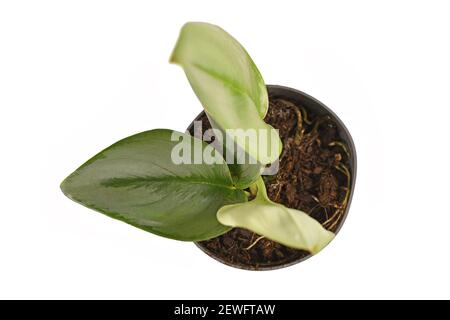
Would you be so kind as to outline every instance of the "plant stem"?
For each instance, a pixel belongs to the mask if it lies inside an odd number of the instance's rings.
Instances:
[[[256,197],[258,189],[257,184],[256,182],[252,184],[252,186],[251,184],[249,188],[250,194],[253,198]]]

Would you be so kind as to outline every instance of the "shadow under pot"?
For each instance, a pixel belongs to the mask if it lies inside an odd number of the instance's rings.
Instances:
[[[356,177],[356,152],[352,138],[341,120],[326,106],[314,98],[300,91],[286,87],[268,84],[269,102],[269,110],[264,120],[278,130],[283,143],[278,172],[272,176],[263,176],[269,198],[273,201],[307,213],[322,224],[328,230],[337,234],[344,222],[349,210]],[[234,228],[220,237],[195,243],[203,252],[220,262],[233,267],[249,270],[271,270],[286,267],[305,260],[311,256],[308,252],[287,247],[241,228]],[[203,111],[194,121],[202,121],[202,132],[212,127]],[[193,135],[194,127],[192,122],[187,130]]]

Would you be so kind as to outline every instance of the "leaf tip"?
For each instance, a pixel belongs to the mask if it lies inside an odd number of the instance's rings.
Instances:
[[[190,26],[192,25],[199,24],[195,22],[187,22],[185,23],[184,23],[179,32],[179,34],[175,45],[169,59],[169,63],[174,64],[181,64],[179,60],[178,62],[178,57],[177,53],[182,45],[183,43],[183,35]]]
[[[71,199],[72,199],[71,194],[70,196],[69,180],[68,180],[70,176],[68,177],[66,177],[60,184],[60,189],[64,195]]]
[[[333,232],[326,230],[326,236],[324,235],[323,239],[324,239],[323,241],[318,243],[308,250],[312,255],[316,255],[318,253],[323,249],[334,239],[335,235]]]
[[[176,52],[177,46],[175,46],[169,58],[168,62],[171,64],[179,64],[179,63],[176,58]]]

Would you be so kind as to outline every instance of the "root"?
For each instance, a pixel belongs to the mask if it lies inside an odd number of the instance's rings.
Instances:
[[[325,226],[332,222],[334,222],[326,228],[329,230],[333,230],[332,229],[337,223],[338,222],[342,212],[342,209],[337,209],[332,216],[323,223],[323,226]]]
[[[274,201],[279,201],[280,197],[281,190],[283,186],[283,184],[278,181],[277,182],[277,183],[273,185],[274,189],[276,187],[277,192],[276,192],[274,197]]]
[[[340,163],[339,165],[335,166],[335,170],[336,169],[345,175],[347,179],[347,186],[345,187],[346,193],[342,203],[336,206],[337,208],[333,215],[323,223],[323,226],[327,228],[327,229],[331,231],[334,230],[343,214],[347,206],[350,195],[350,190],[351,179],[350,172],[346,166],[344,164]]]
[[[341,206],[344,208],[347,206],[348,200],[350,195],[351,179],[350,173],[349,169],[343,164],[341,163],[337,166],[334,167],[345,175],[347,179],[347,183],[346,192],[343,202]]]
[[[330,145],[327,145],[331,147],[333,146],[337,146],[341,147],[346,154],[349,159],[351,158],[350,153],[347,147],[344,143],[338,141],[334,141],[328,144]]]
[[[301,140],[303,136],[304,129],[303,128],[303,117],[301,112],[297,106],[289,101],[283,100],[281,100],[285,105],[289,107],[296,113],[297,121],[297,127],[295,136],[294,141],[296,145],[300,145]]]
[[[320,204],[315,205],[312,209],[309,210],[311,211],[307,212],[309,213],[307,214],[311,216],[314,211],[318,208],[321,207]]]
[[[295,107],[295,111],[297,116],[297,128],[295,137],[294,141],[296,145],[300,145],[301,140],[303,136],[303,128],[302,115],[299,109]]]
[[[325,116],[316,121],[311,131],[310,132],[311,134],[317,132],[319,126],[325,122],[332,120],[330,117],[331,116],[326,115],[328,116]]]
[[[332,223],[329,227],[330,230],[334,230],[339,220],[340,219],[336,219],[333,223],[333,225]]]
[[[234,242],[230,247],[225,249],[227,251],[231,251],[235,246],[236,248],[236,244]]]
[[[254,242],[244,249],[244,250],[248,250],[247,251],[254,247],[259,241],[265,238],[265,236],[261,236],[257,238]]]
[[[308,118],[306,110],[304,107],[301,106],[299,107],[302,112],[304,122],[309,125],[313,124],[312,123]]]

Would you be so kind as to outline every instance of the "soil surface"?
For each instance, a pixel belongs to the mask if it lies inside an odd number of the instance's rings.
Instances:
[[[290,208],[302,210],[318,221],[327,229],[334,232],[339,225],[344,215],[349,195],[350,177],[348,148],[338,134],[335,123],[328,117],[318,116],[301,106],[297,106],[288,101],[273,97],[269,97],[269,109],[265,121],[278,129],[283,143],[283,149],[280,159],[280,167],[278,173],[273,176],[263,176],[266,186],[269,198],[275,202],[281,203]],[[259,235],[244,229],[236,228],[223,235],[210,240],[199,242],[201,246],[214,255],[231,264],[251,269],[258,269],[266,267],[274,267],[309,256],[308,252],[289,248],[270,240],[264,238],[260,239]],[[209,120],[204,115],[203,122],[203,130],[210,128]]]

